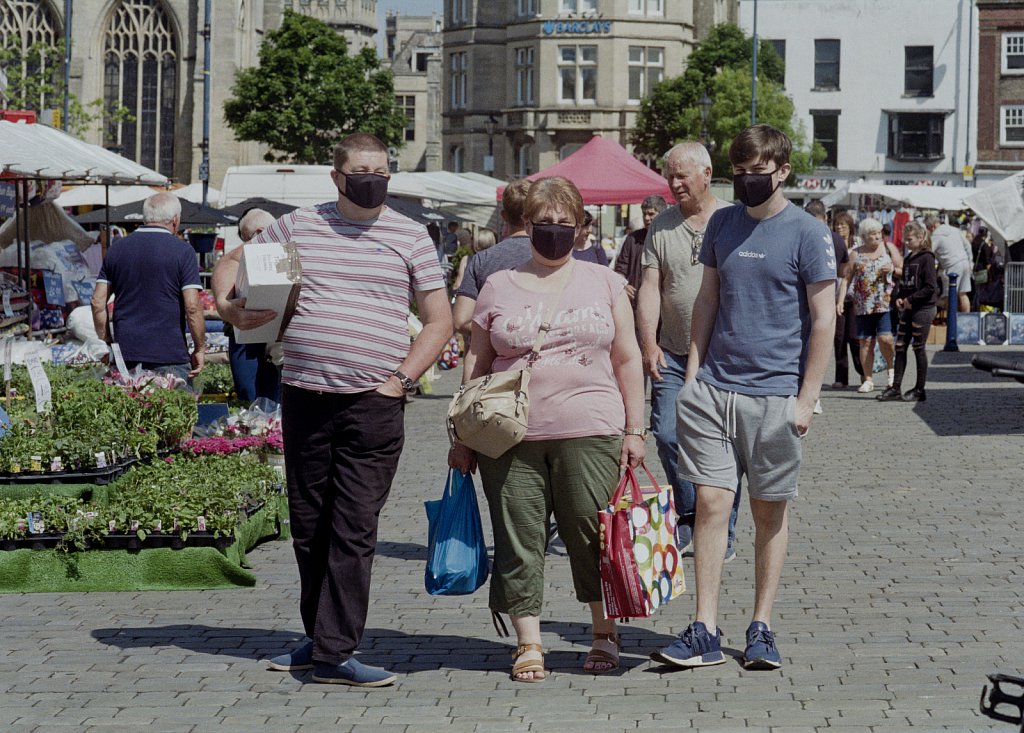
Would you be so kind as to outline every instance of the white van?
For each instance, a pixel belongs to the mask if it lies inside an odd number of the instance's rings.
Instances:
[[[232,166],[227,169],[220,190],[219,206],[223,208],[256,197],[301,207],[336,199],[338,194],[330,176],[331,166],[317,165],[268,164],[262,165]],[[236,226],[222,228],[221,233],[225,253],[231,251],[241,243]]]

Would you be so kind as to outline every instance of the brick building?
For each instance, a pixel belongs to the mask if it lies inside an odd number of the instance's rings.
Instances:
[[[977,163],[974,171],[981,185],[986,181],[1001,178],[1024,168],[1024,0],[977,0],[978,22],[978,97]]]

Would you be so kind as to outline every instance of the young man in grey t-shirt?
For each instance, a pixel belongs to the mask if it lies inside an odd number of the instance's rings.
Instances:
[[[743,663],[749,669],[774,669],[782,666],[769,619],[788,547],[787,502],[796,497],[802,438],[809,428],[827,364],[834,331],[836,265],[832,239],[824,225],[786,201],[781,187],[789,174],[791,145],[786,135],[767,125],[754,125],[735,137],[729,153],[734,175],[734,193],[741,203],[716,212],[708,222],[700,255],[704,268],[701,285],[694,307],[686,378],[678,400],[679,474],[697,486],[697,511],[694,537],[696,576],[696,619],[674,643],[652,655],[655,660],[685,668],[724,663],[717,621],[718,601],[728,522],[738,477],[746,476],[755,531],[755,606],[747,632]]]

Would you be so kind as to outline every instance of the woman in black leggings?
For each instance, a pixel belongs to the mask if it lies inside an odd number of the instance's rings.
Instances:
[[[904,261],[901,281],[893,296],[900,315],[895,344],[894,384],[876,398],[880,401],[896,401],[917,402],[926,400],[925,386],[928,364],[926,350],[927,337],[936,312],[937,284],[936,261],[931,249],[930,236],[922,224],[912,221],[904,226],[903,234],[909,253]],[[913,347],[917,370],[916,381],[913,389],[901,395],[901,383],[906,368],[908,345]]]

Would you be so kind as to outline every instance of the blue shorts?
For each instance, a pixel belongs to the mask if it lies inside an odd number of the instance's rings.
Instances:
[[[892,335],[893,331],[891,321],[890,310],[880,313],[876,313],[856,316],[857,337],[862,340],[874,338],[878,335]]]

